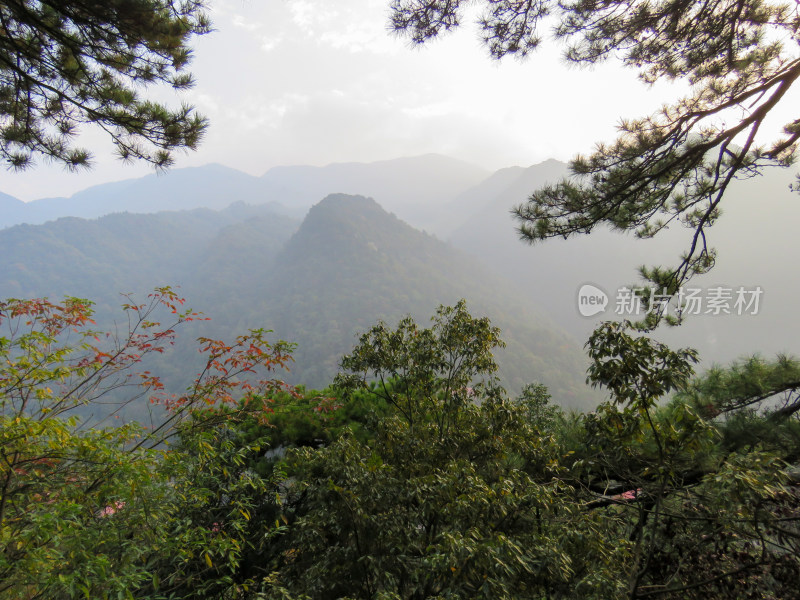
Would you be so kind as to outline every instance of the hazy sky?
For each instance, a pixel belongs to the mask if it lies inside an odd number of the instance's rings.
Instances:
[[[552,157],[566,160],[578,152],[589,152],[597,141],[611,141],[621,116],[643,116],[680,92],[668,84],[650,88],[636,81],[635,73],[610,62],[590,70],[568,67],[561,58],[561,50],[552,40],[526,61],[492,61],[478,42],[475,28],[467,26],[439,41],[416,49],[387,32],[389,0],[210,0],[216,32],[196,40],[193,71],[198,83],[193,90],[178,95],[169,90],[156,91],[159,98],[175,103],[189,101],[211,120],[211,128],[199,151],[178,156],[177,168],[217,162],[258,175],[277,165],[379,160],[434,152],[443,153],[494,169],[512,165],[526,166]],[[70,175],[60,167],[42,164],[23,174],[0,171],[0,190],[24,200],[50,196],[66,196],[97,183],[148,174],[150,167],[121,165],[100,133],[87,131],[82,142],[96,153],[94,170]]]

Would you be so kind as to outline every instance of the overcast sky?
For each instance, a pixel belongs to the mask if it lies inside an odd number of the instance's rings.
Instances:
[[[322,165],[333,162],[370,161],[438,152],[494,169],[514,165],[528,166],[549,158],[568,159],[578,152],[590,152],[595,142],[612,140],[621,117],[643,116],[681,92],[668,84],[647,87],[636,80],[635,73],[611,62],[589,70],[568,67],[561,58],[561,49],[549,39],[528,61],[492,61],[478,42],[476,30],[470,26],[426,46],[415,48],[387,32],[389,0],[211,0],[215,32],[196,40],[193,70],[198,83],[195,88],[180,95],[167,91],[157,92],[159,97],[178,104],[182,99],[197,106],[212,122],[207,136],[199,151],[178,155],[176,168],[218,162],[259,176],[275,165],[303,164]],[[97,183],[139,176],[152,172],[148,166],[121,166],[100,133],[86,131],[82,142],[96,153],[94,170],[73,175],[53,165],[41,165],[23,174],[0,172],[0,190],[26,201],[47,196],[66,196]]]

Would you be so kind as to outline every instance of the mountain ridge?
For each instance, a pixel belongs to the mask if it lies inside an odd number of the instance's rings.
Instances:
[[[486,170],[466,162],[436,153],[381,161],[336,163],[320,167],[304,165],[273,167],[260,176],[250,175],[236,169],[215,163],[202,166],[173,169],[163,174],[154,174],[91,186],[68,197],[43,198],[15,206],[16,210],[1,210],[0,215],[0,228],[22,223],[39,224],[65,216],[92,218],[123,211],[149,214],[166,210],[189,210],[195,208],[222,209],[232,202],[241,201],[251,204],[274,203],[275,211],[299,218],[315,202],[329,193],[339,192],[379,197],[387,208],[414,222],[416,226],[428,226],[441,217],[440,211],[431,210],[431,205],[440,205],[489,174]]]
[[[516,296],[512,285],[477,267],[469,256],[387,212],[372,198],[333,194],[314,205],[302,223],[270,211],[268,207],[239,205],[220,211],[202,209],[145,215],[119,213],[94,220],[67,218],[41,225],[22,225],[0,231],[0,251],[8,258],[0,267],[0,296],[74,295],[97,300],[98,318],[107,324],[121,300],[117,292],[144,292],[162,284],[180,286],[180,293],[213,320],[189,327],[188,339],[201,335],[226,339],[249,328],[274,329],[273,335],[299,344],[289,381],[316,387],[328,384],[338,369],[338,359],[353,348],[358,336],[381,319],[392,324],[409,313],[424,325],[440,304],[453,304],[465,297],[473,314],[487,315],[503,330],[508,349],[498,355],[504,384],[513,390],[534,379],[550,385],[557,400],[571,407],[587,407],[592,400],[583,383],[585,360],[577,343],[530,307],[526,299]],[[197,355],[189,342],[175,349],[175,360],[186,367],[167,366],[180,383]]]

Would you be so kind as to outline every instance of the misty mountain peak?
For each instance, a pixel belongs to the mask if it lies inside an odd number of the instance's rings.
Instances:
[[[385,213],[382,207],[372,198],[359,195],[354,195],[337,193],[335,194],[330,194],[310,209],[309,215],[314,212],[333,210],[338,211],[363,211],[372,212],[376,211]]]
[[[337,194],[331,194],[310,208],[302,226],[309,228],[313,228],[320,225],[351,230],[357,229],[362,230],[366,226],[385,233],[390,229],[399,228],[414,231],[412,227],[402,221],[395,215],[386,211],[375,199],[359,195]]]
[[[417,240],[415,245],[419,244],[421,238],[429,237],[413,228],[392,214],[388,213],[375,199],[359,195],[337,194],[330,194],[311,208],[297,233],[289,243],[294,250],[290,254],[325,253],[351,253],[357,256],[367,248],[374,250],[378,248],[385,252],[399,245],[404,247],[410,238]]]

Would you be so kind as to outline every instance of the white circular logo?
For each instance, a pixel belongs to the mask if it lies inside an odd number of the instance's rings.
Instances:
[[[587,317],[593,316],[605,311],[608,301],[608,295],[601,289],[591,284],[583,284],[578,292],[578,309],[581,315]]]

